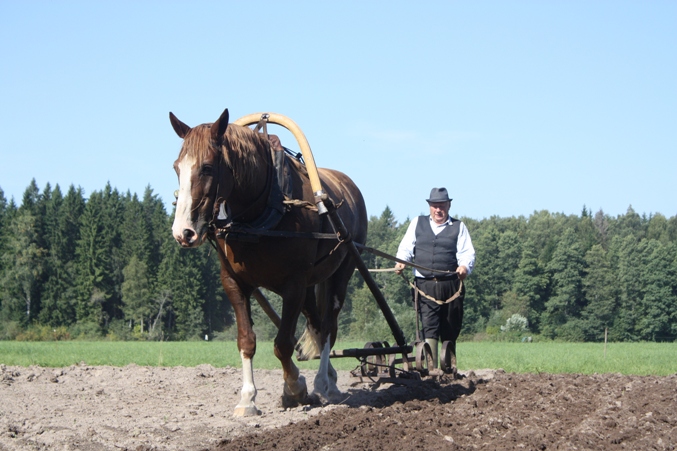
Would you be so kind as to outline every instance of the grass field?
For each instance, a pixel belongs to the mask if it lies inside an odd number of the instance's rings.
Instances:
[[[459,370],[491,368],[520,373],[617,373],[637,375],[668,375],[677,373],[677,343],[610,343],[606,347],[601,343],[555,343],[551,342],[523,343],[461,342],[457,345]],[[91,365],[125,366],[132,363],[143,366],[194,366],[207,363],[217,367],[241,367],[239,355],[235,342],[100,342],[78,341],[32,342],[0,341],[0,364],[19,366],[65,367],[82,362]],[[273,354],[271,342],[258,343],[257,354],[254,361],[255,368],[276,369],[281,367]],[[333,364],[337,369],[350,370],[359,365],[355,358],[333,359]],[[339,342],[333,349],[361,348],[364,343]],[[318,367],[318,361],[297,363],[301,369],[314,369]]]

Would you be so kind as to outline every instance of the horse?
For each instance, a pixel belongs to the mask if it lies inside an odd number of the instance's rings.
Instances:
[[[174,167],[179,183],[172,233],[176,241],[184,248],[194,248],[209,240],[215,240],[220,264],[220,279],[234,312],[237,328],[237,343],[242,363],[243,383],[234,416],[260,415],[255,403],[256,393],[252,361],[256,352],[256,337],[252,327],[250,297],[260,286],[282,297],[282,309],[278,332],[274,341],[274,352],[283,370],[282,406],[289,407],[316,400],[338,402],[341,394],[336,384],[336,373],[328,358],[336,340],[338,316],[346,296],[347,286],[357,264],[339,240],[325,239],[335,229],[327,216],[318,214],[306,167],[295,159],[285,155],[290,168],[292,202],[286,203],[281,216],[265,235],[237,238],[238,234],[214,234],[214,224],[219,212],[226,213],[229,220],[241,230],[256,230],[270,212],[270,203],[275,181],[270,141],[263,134],[244,126],[230,123],[227,108],[215,122],[189,127],[170,112],[170,124],[183,143]],[[368,219],[364,200],[360,191],[351,179],[340,171],[321,168],[317,170],[328,203],[334,206],[354,242],[365,244]],[[321,357],[310,398],[305,381],[292,359],[296,343],[294,333],[301,312],[308,319],[298,347],[304,357]]]

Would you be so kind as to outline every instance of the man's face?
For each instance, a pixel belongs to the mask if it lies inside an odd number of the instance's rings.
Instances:
[[[429,202],[430,212],[431,217],[435,223],[440,224],[444,223],[447,219],[450,206],[450,200],[445,202]]]

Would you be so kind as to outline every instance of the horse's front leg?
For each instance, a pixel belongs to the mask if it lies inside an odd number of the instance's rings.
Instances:
[[[290,280],[282,294],[283,302],[282,315],[279,329],[274,344],[274,351],[282,366],[284,382],[282,401],[283,407],[293,407],[307,401],[307,389],[305,378],[301,376],[298,368],[292,360],[295,344],[294,335],[299,315],[303,306],[305,295],[305,285],[303,280]]]
[[[253,360],[256,350],[256,337],[252,328],[249,299],[252,290],[244,291],[230,276],[223,268],[221,274],[221,278],[222,284],[230,301],[234,311],[238,333],[237,342],[242,364],[242,385],[240,399],[234,410],[234,416],[249,416],[260,415],[261,411],[256,407],[255,402],[257,391],[254,381],[253,364]]]

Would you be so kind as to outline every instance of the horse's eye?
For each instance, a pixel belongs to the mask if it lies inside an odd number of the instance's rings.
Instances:
[[[200,174],[202,176],[211,176],[213,172],[213,167],[210,165],[209,165],[206,164],[201,167]]]

